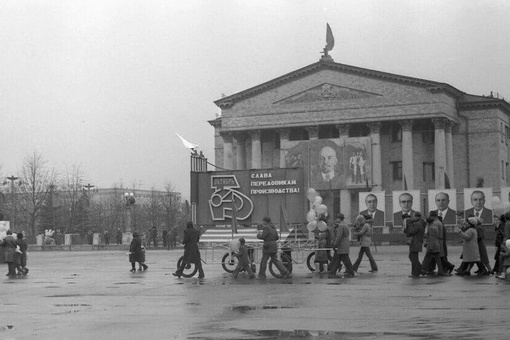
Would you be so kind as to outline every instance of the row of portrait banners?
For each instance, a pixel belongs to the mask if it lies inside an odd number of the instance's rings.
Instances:
[[[463,193],[465,209],[458,211],[457,193],[455,189],[428,190],[429,213],[433,211],[442,218],[444,225],[457,225],[457,217],[467,218],[473,216],[479,217],[485,225],[492,224],[494,216],[498,217],[506,213],[510,213],[510,187],[501,188],[501,199],[497,196],[493,196],[492,188],[466,188]],[[385,222],[390,221],[397,227],[403,225],[403,219],[414,216],[416,212],[421,211],[420,190],[407,190],[405,191],[392,191],[392,197],[393,209],[388,219],[384,208],[386,204],[386,195],[385,191],[375,192],[360,192],[359,199],[360,215],[370,215],[374,226],[385,226]],[[327,214],[327,207],[322,204],[321,196],[312,188],[307,191],[307,198],[310,203],[310,209],[307,214],[308,230],[320,229],[326,225],[321,225],[320,215]]]

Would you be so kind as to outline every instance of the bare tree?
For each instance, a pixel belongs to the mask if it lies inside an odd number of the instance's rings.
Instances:
[[[55,182],[56,174],[54,168],[48,168],[46,161],[40,152],[36,152],[26,156],[20,171],[20,176],[21,184],[19,188],[18,206],[23,213],[28,227],[27,233],[30,235],[36,235],[36,228],[41,209],[47,198],[50,189],[50,185]]]
[[[107,229],[111,234],[117,228],[121,228],[122,231],[124,222],[123,218],[125,210],[125,203],[122,189],[115,187],[109,195],[94,197],[91,202],[91,221],[99,230],[103,232]]]
[[[165,183],[165,194],[160,196],[159,198],[164,210],[164,220],[167,230],[169,230],[176,225],[176,224],[180,219],[180,214],[182,213],[181,204],[181,199],[179,194],[174,191],[174,186],[170,183]]]
[[[65,175],[60,182],[61,206],[65,216],[66,223],[65,232],[80,230],[82,232],[88,220],[88,213],[90,205],[88,193],[84,191],[83,174],[79,166],[72,166],[72,169],[67,169]]]

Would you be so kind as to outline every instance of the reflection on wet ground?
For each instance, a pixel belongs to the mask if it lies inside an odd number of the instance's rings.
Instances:
[[[368,273],[370,264],[363,262],[355,278],[331,277],[312,274],[305,266],[295,265],[292,279],[285,280],[273,278],[249,280],[244,274],[237,279],[224,272],[219,264],[204,264],[206,278],[175,279],[171,274],[182,251],[148,251],[149,272],[131,274],[124,253],[107,252],[55,253],[31,254],[30,275],[19,279],[4,279],[0,302],[0,320],[11,328],[0,325],[0,338],[39,339],[112,338],[133,339],[137,338],[170,339],[441,339],[507,339],[507,315],[510,292],[510,283],[493,277],[427,277],[419,279],[407,278],[410,268],[406,248],[380,248],[374,254],[379,267],[379,273]],[[452,249],[452,259],[461,254],[456,249]],[[107,266],[97,266],[107,256]],[[133,320],[137,320],[137,325],[133,328]]]

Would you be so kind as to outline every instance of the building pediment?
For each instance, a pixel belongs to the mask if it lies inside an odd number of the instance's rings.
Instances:
[[[275,102],[274,104],[278,104],[282,105],[287,104],[306,103],[313,102],[336,101],[358,99],[362,99],[380,96],[380,94],[363,91],[346,87],[339,86],[327,83],[323,83],[310,89]]]

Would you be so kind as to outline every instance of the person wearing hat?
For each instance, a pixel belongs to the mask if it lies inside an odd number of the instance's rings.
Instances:
[[[356,218],[355,234],[360,242],[360,248],[359,252],[358,257],[353,266],[353,269],[356,273],[362,260],[364,254],[366,254],[369,260],[371,268],[370,272],[377,272],[378,268],[374,258],[371,253],[370,248],[372,242],[371,237],[373,230],[372,225],[373,221],[370,215],[363,216],[359,215]]]
[[[439,240],[439,234],[438,221],[433,217],[429,217],[426,219],[427,225],[425,235],[427,246],[427,251],[421,265],[422,269],[422,275],[432,274],[427,268],[431,268],[432,261],[436,262],[438,269],[437,276],[444,276],[448,275],[444,272],[440,256],[441,247]]]
[[[469,276],[471,269],[475,263],[480,262],[480,257],[477,240],[477,232],[476,227],[478,223],[477,218],[473,216],[468,218],[467,222],[460,228],[456,228],[456,230],[459,234],[463,241],[462,263],[457,272],[456,275],[461,276]]]
[[[421,274],[421,265],[419,259],[419,254],[423,249],[423,242],[424,234],[426,223],[421,217],[421,212],[416,212],[414,217],[406,219],[406,224],[404,230],[404,232],[409,239],[408,243],[409,247],[409,259],[410,259],[412,268],[410,277],[415,278],[419,278]]]
[[[133,238],[130,245],[129,258],[132,267],[130,271],[135,273],[136,269],[135,266],[137,261],[141,267],[142,265],[144,271],[148,269],[148,265],[145,265],[143,258],[142,245],[142,241],[140,237],[138,232],[134,231],[136,232],[133,232]]]
[[[343,213],[339,213],[335,222],[337,225],[336,230],[336,234],[335,239],[333,243],[333,247],[335,250],[335,254],[331,263],[329,271],[329,275],[336,275],[337,270],[339,270],[340,266],[340,262],[344,264],[346,269],[345,274],[346,277],[354,277],[354,272],[351,261],[349,256],[350,244],[350,232],[348,224],[344,221],[345,217]]]
[[[249,256],[248,249],[245,244],[245,239],[243,238],[239,238],[240,246],[238,252],[234,255],[238,258],[238,262],[239,261],[237,266],[234,270],[232,274],[232,275],[235,280],[238,276],[239,272],[240,272],[244,270],[248,273],[250,279],[251,279],[255,278],[255,274],[252,269],[251,261]]]
[[[263,240],[264,242],[262,251],[263,255],[261,260],[259,272],[258,277],[262,279],[266,279],[266,273],[265,275],[268,260],[270,259],[280,272],[282,278],[290,278],[291,275],[288,269],[278,260],[277,256],[278,246],[276,241],[279,239],[278,233],[275,227],[272,223],[270,217],[265,216],[263,219],[262,228],[257,235],[257,238]]]
[[[181,243],[184,245],[184,253],[183,260],[179,268],[172,275],[180,278],[186,266],[191,263],[195,263],[195,268],[197,268],[199,273],[199,278],[204,278],[204,272],[202,267],[200,254],[198,246],[199,241],[200,237],[200,231],[195,229],[192,221],[188,221],[186,229],[184,230],[183,239]]]

